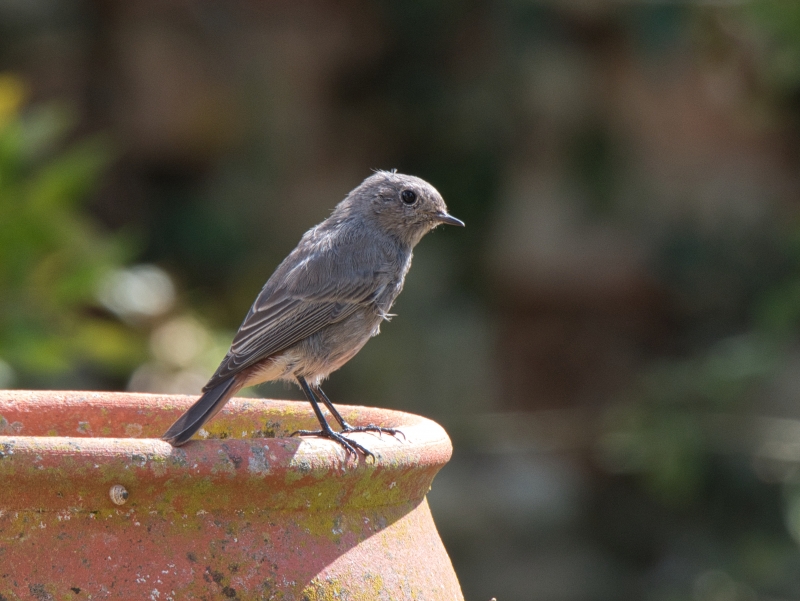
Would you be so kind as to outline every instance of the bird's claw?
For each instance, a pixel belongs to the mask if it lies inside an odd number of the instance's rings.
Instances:
[[[401,430],[393,428],[383,427],[372,424],[365,426],[352,426],[345,422],[341,431],[345,433],[356,432],[376,432],[380,434],[386,433],[396,437],[401,434],[404,440],[407,440],[405,435]]]
[[[365,458],[371,457],[375,460],[374,454],[359,443],[332,430],[318,430],[314,431],[308,430],[297,430],[290,435],[293,436],[297,435],[304,436],[315,436],[329,439],[341,445],[348,454],[352,454],[357,457],[359,451],[363,454]]]

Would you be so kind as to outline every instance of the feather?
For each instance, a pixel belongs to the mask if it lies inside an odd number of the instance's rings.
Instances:
[[[185,443],[210,419],[219,411],[238,388],[235,377],[230,377],[204,393],[167,431],[161,439],[175,446],[179,446]]]

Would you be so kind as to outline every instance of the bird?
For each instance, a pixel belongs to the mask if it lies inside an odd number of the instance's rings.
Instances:
[[[370,338],[378,334],[383,321],[391,319],[390,309],[401,291],[412,261],[412,251],[425,234],[442,224],[465,226],[462,221],[450,215],[442,196],[431,184],[418,177],[391,171],[377,170],[335,206],[329,217],[305,233],[296,247],[279,265],[261,290],[234,337],[229,350],[193,405],[175,421],[161,438],[175,447],[183,445],[206,423],[217,414],[231,397],[244,387],[275,380],[289,381],[298,385],[311,405],[321,430],[298,430],[295,435],[324,437],[338,443],[348,454],[374,456],[370,451],[346,434],[367,431],[397,435],[399,430],[374,425],[354,426],[345,421],[320,386],[325,379],[357,354]],[[337,433],[325,418],[319,403],[325,406],[339,427]]]

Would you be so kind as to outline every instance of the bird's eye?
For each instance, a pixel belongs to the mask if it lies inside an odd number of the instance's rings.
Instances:
[[[417,200],[417,196],[415,192],[407,189],[402,191],[401,195],[401,199],[404,203],[408,205],[412,205]]]

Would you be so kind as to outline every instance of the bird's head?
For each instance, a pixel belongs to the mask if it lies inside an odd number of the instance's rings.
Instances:
[[[464,226],[463,222],[448,214],[446,205],[439,192],[431,185],[418,177],[387,171],[377,171],[351,192],[344,202],[351,204],[351,208],[363,213],[382,230],[396,237],[413,247],[429,231],[441,224]]]

